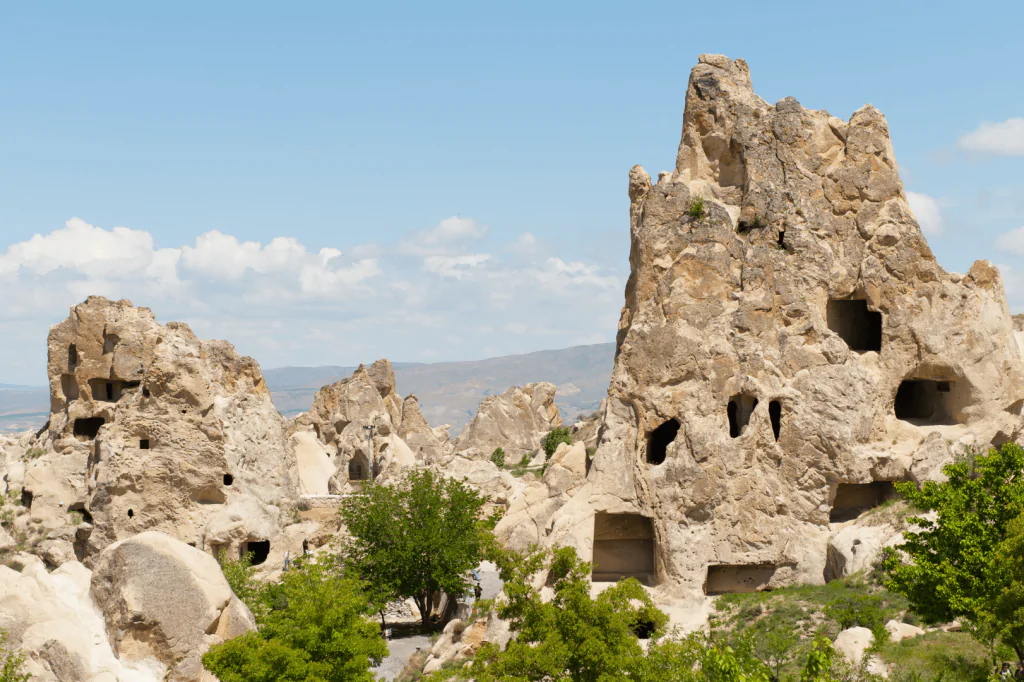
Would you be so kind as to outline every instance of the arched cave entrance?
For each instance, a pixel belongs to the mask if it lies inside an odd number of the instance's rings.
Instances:
[[[843,339],[851,350],[856,352],[881,351],[882,333],[882,316],[880,312],[869,310],[867,301],[862,299],[830,299],[827,304],[826,317],[828,327]]]
[[[612,582],[628,577],[634,577],[646,585],[653,585],[655,580],[655,540],[651,519],[638,514],[610,514],[601,512],[595,515],[592,580],[596,582]]]
[[[667,454],[667,447],[675,440],[681,425],[677,419],[672,418],[659,426],[648,435],[646,457],[648,463],[655,465],[661,464],[665,461]]]
[[[356,452],[349,461],[348,466],[348,477],[350,481],[362,481],[367,480],[369,473],[369,469],[366,457],[360,452]]]
[[[902,381],[894,399],[894,413],[897,418],[918,425],[936,425],[962,423],[965,419],[963,412],[969,401],[965,383],[951,380],[937,380],[913,378]]]
[[[104,418],[100,417],[91,417],[87,418],[79,418],[74,420],[73,427],[73,434],[80,439],[94,439],[98,434],[99,429],[105,422]]]
[[[251,540],[241,544],[240,549],[240,558],[244,558],[247,554],[252,553],[252,566],[263,564],[267,560],[270,550],[270,540]]]
[[[730,398],[727,408],[729,423],[730,436],[733,438],[740,436],[749,422],[751,416],[758,403],[757,398],[751,395],[743,393],[739,393]]]

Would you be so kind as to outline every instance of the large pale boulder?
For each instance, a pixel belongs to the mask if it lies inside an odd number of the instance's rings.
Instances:
[[[73,308],[70,317],[50,330],[48,346],[51,411],[48,425],[33,442],[25,463],[23,486],[32,515],[28,527],[63,545],[46,550],[54,564],[78,557],[88,564],[106,545],[148,530],[160,530],[207,551],[228,551],[236,556],[245,542],[271,542],[273,559],[280,561],[286,548],[276,543],[287,518],[279,504],[295,497],[293,456],[285,439],[285,422],[275,408],[256,361],[238,355],[226,341],[200,341],[184,323],[159,324],[148,308],[136,308],[129,302],[93,297]],[[210,545],[206,537],[209,524],[227,509],[244,511],[237,544],[230,547]]]
[[[827,551],[826,578],[830,580],[845,577],[861,571],[870,570],[884,548],[897,546],[903,542],[902,532],[889,523],[879,525],[863,525],[855,524],[845,526],[829,537]]]
[[[870,629],[858,626],[846,629],[840,632],[833,644],[834,648],[848,660],[855,665],[860,665],[865,653],[871,646],[873,639],[873,635]]]
[[[910,639],[925,634],[923,629],[913,625],[894,620],[891,620],[886,623],[885,628],[890,634],[890,641],[897,643],[906,639]]]
[[[481,402],[478,412],[453,443],[455,451],[466,458],[488,458],[496,448],[501,447],[509,457],[518,459],[522,454],[535,451],[540,448],[542,438],[555,427],[562,426],[561,416],[554,400],[556,388],[553,383],[539,382],[510,388],[500,395],[487,397]]]
[[[498,526],[505,538],[536,537],[546,544],[571,544],[602,573],[644,576],[668,591],[695,594],[823,581],[832,519],[878,503],[892,481],[934,479],[956,454],[1012,433],[1024,404],[1024,370],[998,269],[982,260],[965,274],[947,273],[936,261],[906,200],[884,116],[868,105],[844,121],[788,98],[770,105],[755,94],[746,62],[703,54],[690,76],[676,167],[653,182],[640,166],[629,171],[631,270],[619,325],[615,364],[587,479],[565,502],[528,488],[534,507],[509,513],[543,523]]]
[[[203,674],[200,658],[210,645],[256,628],[252,615],[234,595],[214,558],[160,532],[149,531],[109,546],[98,556],[91,580],[91,595],[102,610],[108,635],[115,653],[123,660],[156,659],[169,667],[171,680],[200,680]]]

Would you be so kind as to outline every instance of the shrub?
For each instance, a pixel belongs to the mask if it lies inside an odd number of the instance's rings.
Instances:
[[[529,453],[524,453],[520,461],[518,466],[522,468],[527,467],[532,459],[532,455]]]
[[[27,682],[32,676],[23,672],[24,659],[21,653],[17,651],[13,652],[6,651],[5,645],[8,637],[6,630],[0,629],[0,682]]]
[[[499,468],[505,468],[505,454],[502,448],[498,446],[492,453],[490,457],[491,461]]]
[[[691,200],[687,212],[689,217],[699,220],[705,216],[706,212],[704,199],[701,197],[696,197]]]
[[[555,427],[546,435],[542,441],[542,445],[547,459],[551,458],[560,443],[573,444],[571,430],[566,427]]]
[[[870,629],[874,637],[874,646],[879,647],[889,639],[889,632],[885,628],[885,612],[882,599],[878,596],[853,594],[835,598],[826,605],[824,611],[825,615],[838,623],[841,629],[845,629],[857,626]]]

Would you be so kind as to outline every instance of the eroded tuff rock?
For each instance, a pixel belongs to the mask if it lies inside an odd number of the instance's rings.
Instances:
[[[541,439],[553,428],[562,426],[561,416],[554,402],[556,387],[552,383],[540,382],[510,388],[500,395],[487,397],[481,402],[478,412],[455,440],[454,448],[457,453],[468,458],[488,458],[496,448],[501,447],[507,455],[517,458],[524,454],[536,451],[540,446]]]
[[[124,662],[155,659],[170,668],[169,680],[193,681],[208,678],[199,659],[210,646],[256,629],[255,621],[249,610],[233,593],[214,558],[160,532],[150,531],[116,543],[106,548],[98,558],[91,580],[91,596],[103,612],[108,636],[115,654]]]
[[[1016,430],[1024,394],[1024,371],[998,270],[986,261],[977,261],[966,275],[944,272],[933,256],[905,199],[884,116],[868,105],[845,122],[822,111],[807,110],[791,97],[770,106],[754,94],[746,62],[705,54],[691,73],[676,168],[653,184],[640,166],[630,171],[631,271],[619,327],[616,359],[596,451],[585,483],[571,495],[541,496],[542,523],[515,525],[511,514],[497,529],[514,543],[573,544],[604,576],[634,575],[685,594],[742,590],[823,580],[831,518],[849,500],[870,497],[889,481],[934,478],[957,451],[1004,440]]]
[[[285,521],[280,506],[295,496],[284,432],[284,420],[274,408],[257,362],[238,355],[227,341],[200,341],[184,323],[160,325],[148,308],[136,308],[129,302],[93,297],[73,308],[69,318],[51,329],[48,346],[51,411],[49,422],[34,442],[24,463],[23,500],[31,512],[24,527],[36,535],[45,533],[52,548],[36,547],[54,565],[77,557],[88,563],[105,546],[147,530],[161,530],[200,549],[236,552],[253,543],[276,545]],[[283,556],[286,547],[276,546],[273,554]]]
[[[311,410],[294,418],[288,428],[296,445],[302,492],[306,494],[338,494],[352,490],[350,482],[358,483],[373,476],[390,475],[404,468],[421,464],[436,450],[443,449],[444,445],[423,418],[414,397],[403,401],[396,391],[394,373],[389,360],[380,359],[369,367],[359,366],[352,376],[320,389],[315,396]],[[410,406],[409,422],[403,422],[404,405]],[[415,445],[415,450],[399,435],[403,434]],[[368,427],[372,427],[372,439],[368,438]]]

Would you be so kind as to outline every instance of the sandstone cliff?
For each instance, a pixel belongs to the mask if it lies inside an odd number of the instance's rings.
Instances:
[[[544,496],[544,514],[513,508],[497,530],[518,545],[531,541],[574,544],[603,580],[630,574],[688,595],[824,580],[831,517],[880,499],[893,481],[931,479],[957,452],[1003,440],[1014,431],[1024,400],[1024,372],[999,272],[981,260],[965,275],[944,272],[934,258],[906,201],[884,116],[868,105],[844,121],[786,98],[771,106],[754,94],[746,62],[704,54],[690,76],[676,168],[653,183],[640,166],[629,172],[631,267],[619,328],[617,353],[596,451],[585,485],[571,495]]]
[[[488,458],[496,448],[500,447],[510,456],[515,458],[538,449],[542,438],[554,427],[562,426],[561,416],[554,402],[556,388],[552,383],[539,382],[510,388],[500,395],[487,397],[481,402],[478,412],[454,442],[455,451],[468,458]]]

